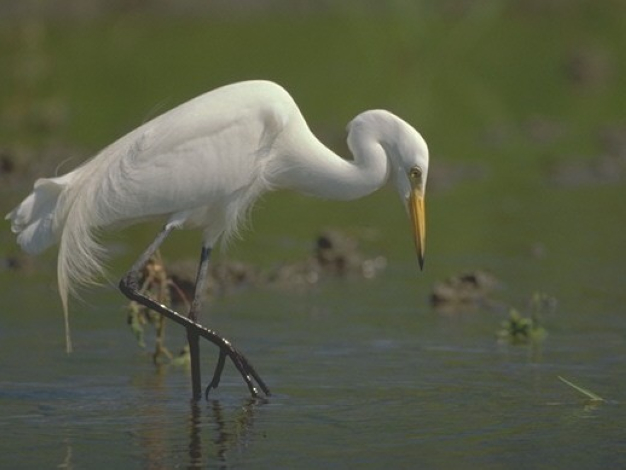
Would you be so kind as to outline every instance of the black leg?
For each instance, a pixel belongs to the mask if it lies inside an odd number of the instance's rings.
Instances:
[[[206,287],[207,273],[211,250],[210,247],[203,246],[202,249],[194,291],[194,297],[189,311],[188,318],[195,323],[198,323],[199,312],[202,298]],[[189,348],[191,366],[192,386],[192,393],[193,399],[197,401],[201,399],[202,394],[201,385],[200,352],[199,351],[199,335],[191,329],[187,329],[187,336]]]
[[[213,379],[207,390],[217,387],[226,356],[228,356],[240,373],[253,397],[258,397],[260,393],[256,385],[260,388],[262,393],[269,397],[270,393],[268,388],[249,362],[230,342],[215,332],[200,325],[196,322],[147,296],[141,292],[139,282],[140,272],[143,267],[175,227],[167,225],[158,235],[152,243],[134,264],[127,274],[123,277],[119,284],[121,292],[129,298],[152,310],[163,315],[187,329],[189,338],[189,332],[198,337],[203,337],[220,348],[220,355]],[[194,391],[194,397],[196,400],[196,388],[201,386],[193,385]],[[202,262],[198,274],[200,277],[202,269]],[[193,300],[199,295],[197,291]],[[192,305],[192,311],[197,312]],[[208,253],[206,253],[208,263]]]

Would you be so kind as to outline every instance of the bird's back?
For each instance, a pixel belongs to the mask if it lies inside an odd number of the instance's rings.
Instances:
[[[242,201],[242,194],[258,184],[263,184],[264,166],[274,150],[273,143],[297,107],[283,89],[268,82],[244,82],[207,93],[180,106],[140,127],[105,151],[108,155],[100,161],[92,160],[99,183],[93,201],[106,201],[102,208],[100,225],[104,226],[117,223],[129,223],[151,217],[160,216],[183,218],[189,225],[206,226],[221,219],[215,212],[225,210],[236,201]],[[85,181],[89,179],[91,169],[85,168]],[[216,227],[217,232],[229,227]]]

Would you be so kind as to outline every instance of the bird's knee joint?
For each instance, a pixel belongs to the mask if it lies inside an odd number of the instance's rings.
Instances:
[[[139,284],[137,276],[133,272],[129,272],[121,279],[118,285],[119,289],[123,293],[127,296],[130,296],[139,290]]]

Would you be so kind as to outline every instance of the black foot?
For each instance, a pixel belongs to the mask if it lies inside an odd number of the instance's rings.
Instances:
[[[225,363],[227,353],[222,349],[220,349],[220,353],[216,367],[214,373],[212,380],[206,388],[205,391],[205,399],[208,400],[209,394],[212,389],[216,389],[219,385],[219,384]]]
[[[267,397],[271,395],[269,389],[249,362],[246,357],[233,347],[231,343],[224,339],[224,346],[220,348],[220,355],[217,362],[213,377],[210,383],[206,388],[205,393],[205,398],[208,399],[209,394],[212,389],[216,389],[219,385],[227,356],[229,357],[243,378],[253,398],[259,398],[261,393]]]

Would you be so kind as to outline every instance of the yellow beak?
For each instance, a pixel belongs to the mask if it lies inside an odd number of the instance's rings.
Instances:
[[[425,211],[424,194],[422,189],[418,187],[413,187],[409,195],[409,202],[408,206],[414,238],[420,269],[423,269],[424,261],[426,228],[425,225]]]

